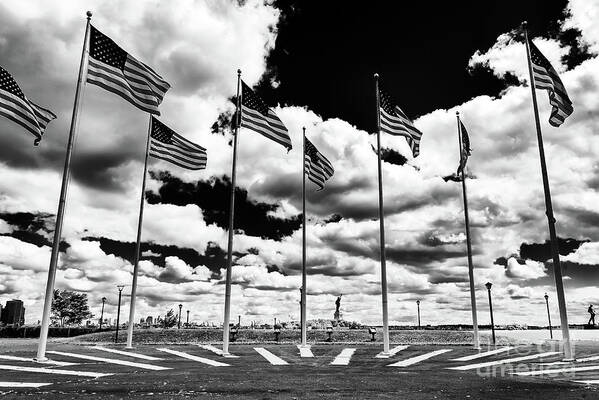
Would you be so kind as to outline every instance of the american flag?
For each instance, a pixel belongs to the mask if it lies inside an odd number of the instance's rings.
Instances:
[[[111,39],[92,26],[89,47],[89,60],[87,76],[87,82],[98,86],[118,95],[142,110],[155,115],[160,115],[158,108],[170,86],[165,80],[148,66],[137,60],[121,48]]]
[[[548,90],[549,100],[552,107],[551,115],[549,121],[552,126],[559,127],[574,110],[565,88],[558,74],[547,59],[534,44],[532,41],[529,41],[531,62],[532,64],[534,84],[536,88]]]
[[[457,174],[461,176],[461,172],[466,166],[468,158],[471,154],[470,141],[468,133],[462,121],[460,121],[461,141],[462,146],[460,150],[460,163],[457,170]]]
[[[397,105],[395,105],[392,99],[386,92],[381,89],[379,92],[380,98],[380,107],[381,131],[387,134],[404,136],[412,151],[413,157],[417,157],[419,154],[419,149],[422,133],[415,127],[413,123]]]
[[[242,81],[242,103],[241,122],[242,126],[255,131],[276,142],[284,146],[289,150],[292,148],[291,141],[286,127],[273,111],[264,103],[262,99],[253,92],[249,86]]]
[[[183,168],[194,170],[206,169],[207,157],[206,149],[182,137],[157,119],[152,116],[149,155],[155,158],[161,159],[172,163]]]
[[[334,168],[327,158],[323,156],[311,142],[305,137],[305,154],[304,158],[306,174],[309,180],[319,186],[318,190],[322,190],[324,187],[324,183],[334,175]]]
[[[31,102],[24,94],[15,80],[4,68],[0,67],[0,115],[5,117],[22,126],[36,137],[33,144],[38,145],[49,122],[56,118],[56,115],[50,111]]]

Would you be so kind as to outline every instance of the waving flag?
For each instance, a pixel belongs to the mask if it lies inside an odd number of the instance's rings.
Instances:
[[[311,142],[305,137],[305,153],[304,158],[306,174],[309,180],[319,186],[318,190],[322,190],[324,187],[324,183],[334,175],[334,168],[327,158],[323,156]]]
[[[465,167],[468,159],[471,154],[470,141],[468,133],[463,123],[460,121],[461,140],[460,159],[460,163],[457,170],[457,174],[460,175],[462,171]]]
[[[382,132],[394,135],[400,135],[405,137],[414,157],[419,156],[419,149],[422,133],[415,127],[413,123],[398,106],[394,104],[390,96],[381,89],[380,92],[380,127]]]
[[[154,117],[152,117],[152,122],[150,138],[150,145],[149,156],[167,161],[186,169],[195,170],[206,169],[207,155],[206,149],[184,138],[178,134]]]
[[[552,110],[549,122],[552,126],[559,127],[574,110],[565,88],[558,74],[547,59],[534,44],[532,41],[529,41],[531,62],[532,64],[534,84],[537,89],[543,89],[548,91],[550,103],[552,106]]]
[[[292,148],[291,141],[286,127],[273,111],[266,105],[260,97],[253,92],[249,86],[242,81],[242,105],[241,120],[242,126],[250,129],[284,146],[289,150]]]
[[[118,95],[140,109],[154,115],[160,115],[158,108],[170,86],[165,80],[147,65],[137,60],[121,48],[111,39],[92,26],[89,47],[89,61],[87,77],[87,82],[98,86]]]
[[[4,68],[0,67],[0,115],[5,117],[20,125],[35,136],[34,144],[38,145],[49,122],[56,118],[56,115],[50,111],[31,102],[24,94],[15,80]]]

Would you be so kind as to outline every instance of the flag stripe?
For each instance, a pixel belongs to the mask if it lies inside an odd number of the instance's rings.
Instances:
[[[7,91],[0,90],[0,111],[3,116],[22,126],[39,140],[41,138],[49,122],[57,117],[55,114],[31,102],[25,96],[25,100]]]
[[[203,147],[199,146],[179,135],[154,117],[152,117],[152,122],[150,140],[150,146],[149,155],[155,158],[170,162],[178,166],[188,169],[194,170],[205,169],[207,162],[207,152]]]
[[[321,153],[318,150],[306,137],[304,143],[305,149],[304,162],[307,178],[320,188],[317,190],[322,190],[326,181],[332,177],[334,173],[334,168],[328,159]]]
[[[399,107],[394,104],[390,96],[382,90],[379,91],[380,109],[380,128],[381,132],[393,135],[404,136],[412,151],[413,156],[416,157],[419,155],[419,144],[423,133],[415,127],[413,123]]]

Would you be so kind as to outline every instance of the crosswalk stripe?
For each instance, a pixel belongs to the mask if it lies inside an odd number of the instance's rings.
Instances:
[[[389,358],[393,356],[399,352],[406,349],[410,346],[406,345],[399,345],[395,347],[391,349],[390,349],[389,353],[385,354],[384,352],[379,353],[374,357],[377,358]]]
[[[329,364],[334,365],[348,365],[352,356],[356,350],[355,348],[346,348],[341,351],[341,353]]]
[[[143,363],[140,363],[116,359],[112,359],[72,353],[56,351],[47,351],[47,353],[55,354],[70,357],[89,360],[93,361],[97,361],[127,366],[145,369],[152,370],[168,370],[172,368],[170,368]]]
[[[213,366],[231,366],[228,364],[216,361],[206,358],[193,355],[183,352],[166,348],[157,348],[157,350],[163,352],[179,356],[180,357],[192,360],[198,362]]]
[[[589,371],[599,370],[599,364],[594,366],[582,366],[578,367],[574,366],[570,367],[555,369],[547,369],[531,371],[512,373],[519,376],[534,376],[551,374],[566,373],[571,373]]]
[[[484,352],[453,359],[450,361],[470,361],[474,359],[486,357],[492,355],[498,354],[512,349],[515,349],[517,347],[512,347],[508,346],[506,347],[502,347],[502,348]]]
[[[300,352],[300,357],[305,358],[309,358],[314,357],[314,356],[311,350],[310,346],[306,346],[298,345],[297,346]]]
[[[436,356],[453,350],[451,349],[442,349],[431,352],[427,353],[394,363],[387,365],[393,367],[403,367],[410,366],[417,363]]]
[[[46,383],[24,382],[1,382],[0,380],[0,387],[22,388],[39,388],[39,387],[51,385],[53,383]]]
[[[223,351],[220,349],[212,345],[206,345],[198,344],[198,348],[199,347],[203,349],[208,350],[216,354],[221,356],[223,355]],[[224,357],[228,358],[238,358],[238,356],[231,354],[229,354]]]
[[[270,364],[275,365],[288,365],[288,363],[284,360],[273,354],[267,350],[263,348],[259,347],[255,347],[254,350],[267,360]]]
[[[8,370],[25,372],[40,373],[54,374],[65,375],[72,375],[86,377],[90,377],[95,378],[109,376],[113,374],[108,373],[101,373],[81,371],[65,370],[44,368],[34,367],[29,367],[6,365],[0,365],[0,370]]]
[[[13,356],[5,355],[0,355],[0,359],[15,361],[36,362],[37,362],[35,359],[31,358]],[[42,363],[44,364],[60,366],[62,367],[67,366],[78,365],[75,363],[63,362],[51,360],[47,360]]]
[[[591,357],[579,358],[581,359],[576,359],[575,362],[583,362],[594,361],[599,360],[599,356],[589,356]]]
[[[560,354],[559,352],[545,352],[527,356],[498,360],[483,363],[464,365],[466,366],[461,366],[446,368],[453,370],[469,370],[474,369],[483,368],[496,365],[505,364],[529,360],[539,358],[541,358],[553,355]]]
[[[163,359],[155,357],[131,352],[118,350],[116,349],[107,348],[100,346],[89,346],[90,349],[93,349],[107,352],[117,354],[124,355],[136,358],[152,361],[158,361]]]

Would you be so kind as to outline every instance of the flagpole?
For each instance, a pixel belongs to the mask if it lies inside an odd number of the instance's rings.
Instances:
[[[50,263],[48,273],[41,325],[39,341],[36,361],[43,362],[48,360],[45,355],[50,321],[51,308],[59,253],[60,242],[70,174],[70,165],[75,133],[78,125],[78,116],[83,89],[83,84],[84,74],[86,67],[86,54],[88,47],[90,23],[92,15],[92,11],[86,11],[87,19],[78,77],[68,140],[63,171],[61,189],[55,227]]]
[[[130,309],[129,322],[127,334],[127,343],[126,348],[129,349],[133,348],[132,344],[133,332],[135,317],[136,293],[137,289],[138,268],[140,259],[140,250],[143,221],[144,205],[146,182],[148,160],[149,152],[150,138],[152,126],[152,116],[150,115],[149,120],[145,154],[143,178],[142,183],[142,187],[140,199],[139,214],[137,236],[134,258],[133,278],[132,283],[130,305]]]
[[[307,293],[306,280],[307,282],[306,261],[306,199],[305,176],[306,171],[305,168],[305,141],[306,139],[305,134],[306,128],[303,126],[302,153],[302,211],[303,215],[302,220],[302,282],[301,305],[301,346],[307,346],[307,307],[306,305]]]
[[[231,295],[231,280],[232,258],[234,227],[234,209],[235,199],[236,177],[237,146],[239,129],[241,124],[241,98],[240,94],[241,74],[241,70],[238,68],[237,95],[237,104],[235,117],[236,119],[233,143],[232,170],[231,177],[230,214],[229,219],[228,246],[227,265],[225,287],[225,303],[223,329],[223,346],[222,355],[227,356],[230,354],[228,350],[229,342],[230,299]]]
[[[383,196],[382,175],[381,150],[380,130],[380,101],[379,86],[378,82],[379,78],[378,72],[374,74],[375,82],[377,118],[377,149],[378,171],[379,207],[380,237],[381,276],[382,309],[383,319],[383,351],[379,356],[389,356],[389,335],[388,312],[387,290],[386,269],[385,241],[384,226]]]
[[[564,291],[557,236],[556,231],[549,182],[546,164],[543,141],[537,103],[534,78],[527,31],[527,21],[522,24],[524,30],[531,89],[539,152],[544,191],[546,211],[550,236],[552,257],[553,261],[555,281],[559,309],[565,360],[574,360],[574,355],[570,340],[566,303]]]
[[[460,158],[462,188],[463,196],[465,225],[467,249],[468,268],[471,304],[472,319],[473,325],[473,347],[476,349],[480,349],[480,345],[477,318],[477,311],[474,278],[474,272],[472,256],[472,252],[469,219],[467,192],[463,160],[463,155],[462,151],[463,147],[462,140],[462,135],[459,112],[456,112],[459,150]]]

